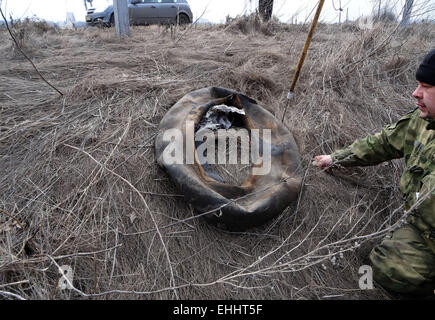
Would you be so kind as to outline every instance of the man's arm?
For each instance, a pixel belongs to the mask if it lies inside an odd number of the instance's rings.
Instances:
[[[409,123],[413,113],[410,113],[403,117],[395,124],[387,126],[380,132],[374,135],[366,137],[367,138],[357,140],[348,147],[344,149],[337,150],[330,155],[322,155],[314,157],[314,164],[321,168],[329,167],[334,164],[345,166],[363,166],[374,165],[389,160],[403,157],[403,151],[405,136]]]

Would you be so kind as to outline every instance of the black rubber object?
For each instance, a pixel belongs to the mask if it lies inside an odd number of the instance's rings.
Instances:
[[[230,230],[244,230],[251,227],[260,225],[282,213],[298,196],[301,188],[303,173],[298,148],[292,135],[284,125],[269,112],[257,104],[255,100],[228,89],[216,87],[208,87],[188,93],[169,110],[161,121],[155,143],[156,158],[159,165],[164,168],[183,193],[186,201],[194,207],[197,214],[213,211],[203,216],[208,222]],[[220,104],[234,106],[245,111],[246,115],[244,121],[246,129],[270,129],[272,150],[271,155],[271,169],[268,175],[253,175],[252,171],[241,185],[231,185],[220,182],[207,175],[196,156],[194,164],[165,164],[163,160],[163,152],[170,142],[162,140],[165,130],[176,128],[183,132],[183,139],[186,139],[186,121],[193,121],[196,126],[211,107]]]

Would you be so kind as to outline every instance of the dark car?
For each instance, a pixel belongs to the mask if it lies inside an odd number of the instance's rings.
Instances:
[[[164,24],[187,24],[192,22],[193,16],[187,0],[127,0],[130,20],[130,24],[140,25],[157,24],[161,23]],[[86,22],[89,25],[114,25],[114,12],[113,5],[109,5],[103,12],[97,12],[92,8],[87,11]]]

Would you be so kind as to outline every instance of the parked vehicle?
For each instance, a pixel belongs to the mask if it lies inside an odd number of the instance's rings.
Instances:
[[[128,4],[130,23],[135,25],[162,24],[185,24],[192,23],[193,15],[187,0],[127,0]],[[95,8],[91,8],[87,11],[86,20],[87,25],[104,25],[109,26],[114,25],[115,19],[113,5],[109,5],[103,12],[96,12]]]

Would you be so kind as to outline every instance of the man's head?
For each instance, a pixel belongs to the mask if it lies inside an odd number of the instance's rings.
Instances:
[[[435,119],[435,49],[432,49],[426,56],[423,61],[418,68],[416,73],[416,77],[418,84],[417,88],[413,93],[413,97],[417,99],[417,104],[420,110],[420,117],[430,119]]]

